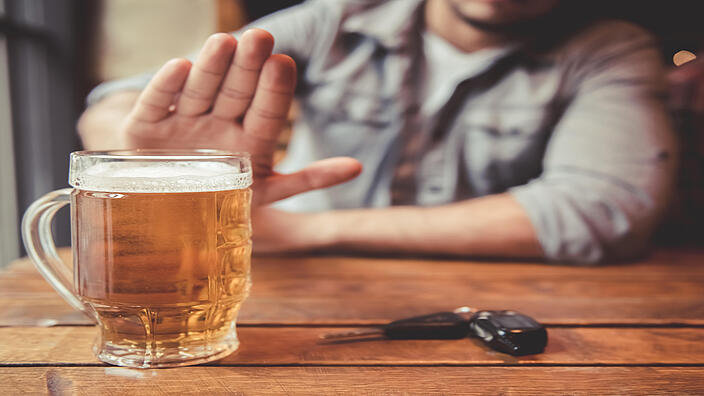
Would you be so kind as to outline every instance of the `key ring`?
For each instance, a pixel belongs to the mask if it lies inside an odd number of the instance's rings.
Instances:
[[[463,306],[458,308],[452,311],[452,312],[461,316],[467,319],[471,319],[472,315],[477,312],[477,309],[467,306]]]

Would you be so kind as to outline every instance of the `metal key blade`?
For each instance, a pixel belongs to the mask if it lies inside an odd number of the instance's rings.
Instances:
[[[431,314],[403,319],[397,320],[380,327],[365,328],[346,332],[324,334],[319,338],[332,340],[337,339],[349,339],[360,338],[368,336],[384,336],[394,339],[454,339],[466,336],[465,327],[467,327],[466,320],[462,320],[464,316],[468,320],[471,315],[475,310],[466,306],[456,308],[453,312],[438,312]]]
[[[335,339],[352,338],[369,336],[376,335],[384,335],[384,330],[380,328],[369,328],[367,329],[360,329],[347,332],[334,333],[330,333],[322,335],[321,338],[326,339]]]

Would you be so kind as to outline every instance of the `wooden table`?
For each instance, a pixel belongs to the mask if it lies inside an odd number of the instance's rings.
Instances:
[[[526,263],[388,258],[320,257],[254,258],[253,268],[254,291],[244,306],[239,326],[241,349],[227,358],[205,366],[155,370],[137,370],[108,366],[97,361],[90,348],[97,329],[60,299],[26,259],[12,263],[0,276],[0,393],[103,394],[333,394],[338,393],[499,394],[704,394],[704,251],[660,251],[641,262],[585,268]],[[318,338],[325,333],[384,323],[404,316],[450,309],[464,305],[493,309],[514,309],[530,315],[548,325],[549,343],[545,353],[517,358],[488,350],[478,340],[420,341],[373,340],[364,342],[324,343]]]

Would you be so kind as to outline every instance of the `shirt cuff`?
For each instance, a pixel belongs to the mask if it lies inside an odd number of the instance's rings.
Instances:
[[[593,199],[588,197],[582,197],[584,202],[575,202],[575,197],[568,192],[562,191],[559,186],[551,186],[538,179],[528,184],[511,188],[509,192],[523,208],[530,220],[536,232],[546,258],[551,262],[575,264],[596,264],[605,257],[604,236],[600,234],[599,228],[614,228],[614,222],[621,223],[621,227],[630,227],[617,218],[603,218],[608,216],[584,214],[584,206],[592,206]]]

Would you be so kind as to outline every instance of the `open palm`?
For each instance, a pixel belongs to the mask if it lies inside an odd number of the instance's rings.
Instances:
[[[314,163],[299,172],[283,175],[273,171],[273,155],[278,137],[286,121],[296,82],[296,69],[294,61],[290,57],[279,54],[272,55],[273,37],[265,31],[253,29],[244,33],[239,42],[229,34],[215,34],[208,39],[194,64],[184,58],[171,60],[160,69],[141,93],[133,109],[119,129],[126,147],[137,148],[208,148],[251,153],[253,163],[255,199],[256,204],[264,204],[306,191],[340,183],[356,176],[361,171],[361,164],[350,158],[331,158]]]

